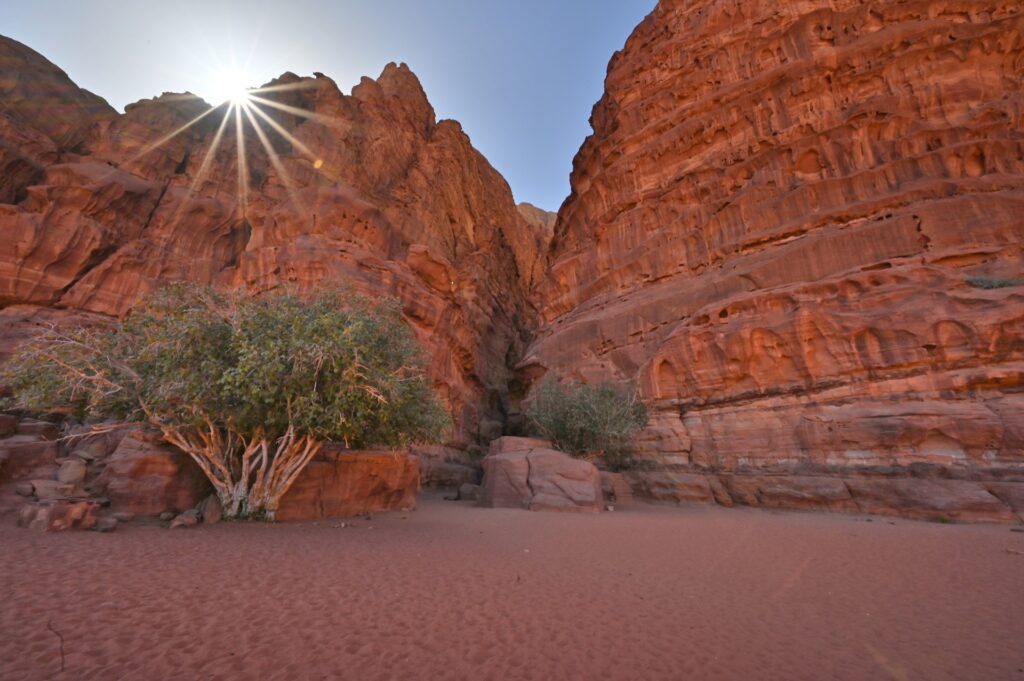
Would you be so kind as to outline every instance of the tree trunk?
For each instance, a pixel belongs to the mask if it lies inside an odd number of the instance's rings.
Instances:
[[[209,423],[207,429],[188,431],[167,427],[163,428],[165,440],[186,452],[198,464],[215,489],[227,519],[260,516],[274,522],[281,500],[312,458],[320,451],[323,444],[310,436],[299,437],[292,426],[282,437],[272,441],[257,433],[254,437],[247,439],[229,430],[223,431]]]

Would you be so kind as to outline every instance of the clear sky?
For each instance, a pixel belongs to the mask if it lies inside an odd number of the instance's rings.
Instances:
[[[115,108],[168,91],[190,91],[212,100],[234,85],[257,86],[287,71],[310,76],[315,70],[332,77],[346,93],[364,75],[376,77],[387,62],[406,62],[420,78],[440,118],[458,119],[477,147],[508,180],[517,199],[555,211],[567,194],[572,159],[589,130],[589,110],[601,95],[608,59],[622,46],[636,24],[653,9],[654,0],[7,0],[0,2],[0,33],[25,43],[65,70],[77,84],[107,99]]]

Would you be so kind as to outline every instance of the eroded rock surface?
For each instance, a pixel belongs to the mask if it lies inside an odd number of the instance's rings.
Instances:
[[[211,493],[212,486],[202,471],[188,455],[174,448],[160,444],[157,436],[138,431],[125,435],[107,461],[95,484],[95,490],[109,499],[112,510],[127,512],[140,516],[156,516],[169,511],[181,513],[194,507]]]
[[[1017,1],[797,2],[663,0],[610,63],[605,95],[593,111],[594,132],[575,159],[571,196],[559,212],[550,270],[535,297],[545,321],[520,368],[527,380],[548,372],[588,380],[636,380],[655,413],[640,446],[645,459],[680,475],[745,472],[810,464],[832,478],[885,467],[898,477],[920,463],[994,478],[1024,466],[1024,257],[1024,79],[1024,7]],[[759,499],[822,508],[851,508],[851,502],[834,483],[799,480],[759,489]],[[682,478],[676,496],[709,496],[704,486]],[[646,490],[658,497],[671,482],[649,479]],[[903,493],[878,489],[879,508]]]
[[[311,520],[345,518],[373,512],[411,510],[416,507],[416,499],[420,489],[419,461],[405,452],[345,451],[327,447],[299,476],[283,498],[276,516],[278,520]]]

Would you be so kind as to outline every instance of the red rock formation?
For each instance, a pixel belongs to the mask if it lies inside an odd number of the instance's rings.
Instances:
[[[199,467],[184,452],[159,444],[158,436],[143,432],[134,432],[124,436],[106,462],[93,488],[109,499],[112,510],[143,516],[158,516],[166,512],[181,513],[194,507],[211,494],[212,486]]]
[[[0,252],[0,305],[20,305],[14,319],[47,318],[46,307],[110,316],[123,315],[140,295],[169,280],[189,280],[259,292],[287,284],[303,290],[340,282],[371,295],[397,295],[430,356],[432,377],[458,419],[460,442],[500,434],[509,366],[521,351],[526,287],[532,280],[541,247],[534,230],[518,213],[506,182],[472,146],[456,121],[438,121],[415,76],[404,66],[389,65],[377,81],[366,78],[346,97],[328,77],[300,78],[287,73],[259,96],[278,104],[259,106],[294,138],[290,142],[256,113],[267,143],[244,114],[241,118],[247,161],[239,179],[235,116],[228,117],[221,145],[209,156],[227,107],[212,109],[193,96],[169,95],[131,105],[122,116],[76,86],[52,64],[18,43],[0,37],[0,169],[0,230],[12,240]],[[19,330],[4,329],[0,353],[18,339]],[[172,134],[206,112],[203,118],[176,136]]]
[[[521,272],[528,273],[528,282],[530,286],[540,283],[546,274],[552,238],[557,217],[557,213],[546,211],[528,203],[520,203],[517,207],[518,213],[532,229],[528,232],[520,232],[523,236],[518,241],[511,244],[516,254]]]
[[[283,498],[276,516],[278,520],[313,520],[351,517],[369,512],[410,510],[415,509],[417,496],[420,489],[419,462],[406,452],[356,452],[327,450],[321,453],[316,460],[309,464]]]
[[[560,211],[551,258],[552,270],[535,295],[545,321],[520,368],[529,378],[548,372],[585,379],[636,380],[655,410],[642,452],[663,465],[711,471],[823,474],[870,470],[889,476],[919,463],[970,472],[1021,471],[1024,466],[1024,252],[1024,7],[1016,0],[819,1],[663,0],[610,63],[605,94],[592,113],[594,132],[575,159],[571,195]],[[844,506],[846,490],[821,494],[819,506]],[[763,493],[760,498],[797,497],[803,492]]]
[[[520,437],[503,437],[491,442],[489,455],[483,461],[483,481],[478,493],[481,505],[492,508],[522,508],[534,511],[546,511],[598,513],[603,509],[604,503],[601,474],[594,464],[553,449],[549,441]]]

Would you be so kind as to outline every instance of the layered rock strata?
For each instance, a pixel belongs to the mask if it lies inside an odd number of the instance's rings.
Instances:
[[[526,381],[548,373],[585,380],[636,381],[654,416],[640,446],[645,458],[667,470],[788,477],[911,476],[923,465],[935,476],[1024,482],[1024,43],[1024,6],[1012,0],[829,1],[663,0],[610,63],[605,94],[592,113],[594,132],[575,159],[571,195],[558,214],[549,275],[535,295],[545,321],[520,368]]]

